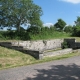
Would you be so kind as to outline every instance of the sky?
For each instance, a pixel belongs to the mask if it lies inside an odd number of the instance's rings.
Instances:
[[[35,4],[39,5],[42,9],[43,13],[42,17],[41,15],[41,20],[42,20],[44,25],[46,26],[54,24],[53,25],[58,21],[56,20],[60,19],[64,20],[67,24],[68,25],[74,25],[74,21],[78,20],[77,19],[77,16],[80,16],[80,0],[33,0]]]

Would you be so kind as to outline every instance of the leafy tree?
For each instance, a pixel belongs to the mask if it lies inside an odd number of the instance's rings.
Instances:
[[[36,27],[31,27],[27,29],[27,32],[30,33],[35,34],[39,34],[41,30],[41,28],[39,27],[34,26]]]
[[[39,5],[34,4],[32,0],[1,0],[0,3],[0,14],[1,12],[0,19],[0,27],[5,27],[3,26],[8,27],[16,27],[17,30],[20,31],[20,26],[25,23],[28,23],[26,24],[30,23],[32,27],[33,25],[38,26],[40,27],[42,23],[41,24],[40,16],[42,15],[42,11],[41,7],[37,6]]]
[[[69,25],[65,27],[64,30],[64,31],[68,33],[72,33],[73,31],[73,27],[70,25]]]
[[[54,26],[50,26],[50,31],[52,32],[56,30]]]
[[[45,26],[44,29],[45,27],[45,31],[49,31],[49,27]]]
[[[79,36],[80,38],[80,17],[78,16],[76,21],[75,22],[75,26],[73,28],[73,35],[75,36]]]
[[[31,15],[33,16],[30,16],[29,20],[31,25],[31,27],[42,27],[43,22],[40,20],[40,16],[42,15],[42,11],[40,7],[36,5],[32,6],[34,7],[34,9]]]
[[[58,22],[54,24],[55,28],[58,30],[62,31],[66,24],[66,22],[61,19],[58,19]]]
[[[80,17],[78,16],[76,21],[75,22],[76,26],[80,26]]]
[[[72,34],[73,36],[77,36],[80,37],[80,26],[74,26],[73,29],[73,33]]]

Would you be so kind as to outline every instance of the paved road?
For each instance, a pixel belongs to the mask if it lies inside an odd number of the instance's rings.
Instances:
[[[22,67],[15,68],[4,70],[0,70],[0,80],[80,80],[80,56],[75,56],[77,57],[68,58],[66,59],[53,61],[39,64],[26,66]]]

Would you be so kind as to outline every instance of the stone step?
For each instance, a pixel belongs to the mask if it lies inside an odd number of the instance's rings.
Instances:
[[[45,53],[44,51],[43,55],[44,57],[48,57],[60,55],[65,54],[72,53],[73,52],[72,48],[67,48],[69,49],[64,49],[56,51],[47,52]]]

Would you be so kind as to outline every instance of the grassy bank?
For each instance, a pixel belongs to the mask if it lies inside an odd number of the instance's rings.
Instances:
[[[12,68],[15,67],[27,65],[39,63],[46,62],[54,60],[57,60],[70,57],[75,56],[76,56],[80,55],[80,53],[76,53],[66,54],[61,56],[57,56],[48,58],[44,58],[43,60],[37,60],[31,56],[27,54],[25,54],[21,52],[15,50],[9,49],[2,47],[0,47],[0,69]]]
[[[3,68],[13,67],[23,65],[27,64],[25,65],[30,64],[34,61],[36,60],[31,56],[27,54],[25,54],[15,50],[9,49],[2,47],[0,47],[0,69]]]

